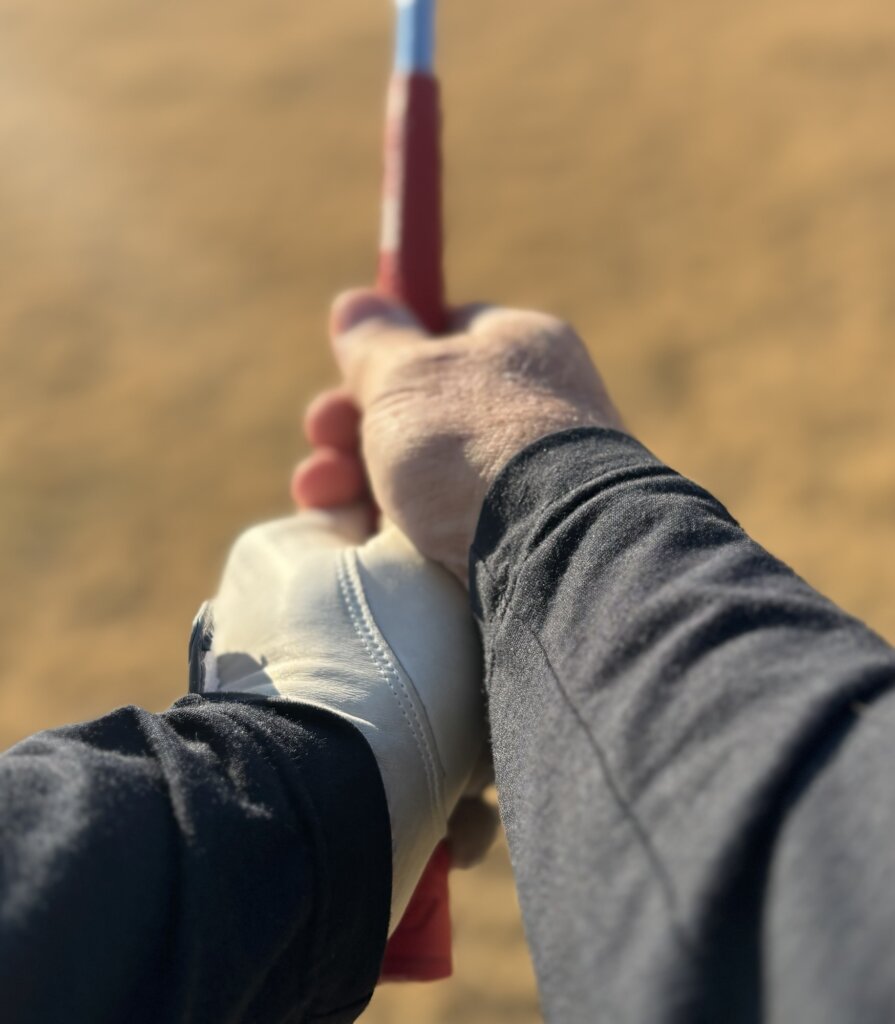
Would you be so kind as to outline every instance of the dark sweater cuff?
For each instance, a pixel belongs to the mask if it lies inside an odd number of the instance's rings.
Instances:
[[[302,953],[285,950],[272,980],[272,996],[266,1012],[279,1002],[283,1009],[305,1003],[311,1020],[339,1024],[354,1021],[369,1001],[379,977],[386,944],[391,898],[391,833],[385,792],[375,757],[361,732],[342,718],[326,710],[288,700],[247,695],[211,694],[184,698],[174,706],[178,709],[213,704],[237,718],[246,718],[265,732],[271,759],[275,761],[297,817],[307,822],[315,841],[315,915],[310,991],[291,992],[289,976],[300,976],[296,959]]]
[[[546,436],[515,455],[497,477],[486,496],[470,554],[469,568],[470,590],[474,613],[483,623],[499,617],[512,594],[514,584],[530,553],[575,509],[598,494],[639,477],[676,474],[630,435],[614,430],[599,428],[575,428]]]

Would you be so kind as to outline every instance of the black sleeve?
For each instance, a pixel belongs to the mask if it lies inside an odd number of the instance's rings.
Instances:
[[[289,702],[188,697],[160,716],[127,707],[99,720],[36,735],[0,757],[0,1012],[4,1024],[136,1022],[210,1024],[355,1020],[372,994],[385,946],[391,883],[390,832],[385,794],[374,758],[361,734],[335,715]]]
[[[552,1022],[710,1023],[748,1022],[881,1024],[895,1020],[895,652],[882,640],[838,609],[748,538],[715,499],[659,462],[631,438],[610,431],[580,430],[552,436],[522,452],[505,470],[486,500],[470,562],[474,601],[483,626],[498,789],[546,1016]]]

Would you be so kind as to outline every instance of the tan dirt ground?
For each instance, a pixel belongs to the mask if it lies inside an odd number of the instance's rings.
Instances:
[[[370,278],[377,227],[380,122],[391,32],[387,3],[336,0],[313,4],[268,0],[0,0],[0,643],[0,743],[133,701],[160,710],[184,691],[186,633],[198,602],[211,591],[228,542],[244,524],[285,510],[289,469],[302,447],[297,425],[306,400],[333,375],[322,330],[328,299],[341,286]],[[450,277],[456,298],[484,298],[557,310],[579,325],[636,432],[663,457],[716,492],[759,539],[846,607],[895,638],[895,460],[895,132],[895,10],[890,0],[755,0],[751,3],[578,0],[466,2],[443,3],[441,40],[448,120]],[[458,976],[444,985],[383,991],[367,1015],[369,1022],[530,1022],[539,1018],[504,849],[479,873],[455,882]]]

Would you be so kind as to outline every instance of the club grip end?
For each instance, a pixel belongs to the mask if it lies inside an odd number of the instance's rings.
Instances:
[[[443,841],[436,849],[419,883],[400,923],[388,942],[380,979],[382,982],[395,981],[432,981],[448,978],[452,975],[451,928],[448,887],[448,874],[452,863],[447,842]]]

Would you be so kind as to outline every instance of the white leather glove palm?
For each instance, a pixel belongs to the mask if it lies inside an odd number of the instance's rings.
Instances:
[[[423,559],[402,535],[393,529],[365,541],[367,513],[361,508],[306,513],[248,530],[233,547],[213,609],[213,640],[200,669],[202,692],[223,691],[279,696],[328,709],[352,722],[368,740],[382,775],[391,822],[393,857],[393,886],[390,931],[397,924],[433,850],[446,831],[448,820],[477,764],[486,736],[480,643],[464,591],[450,574]]]

